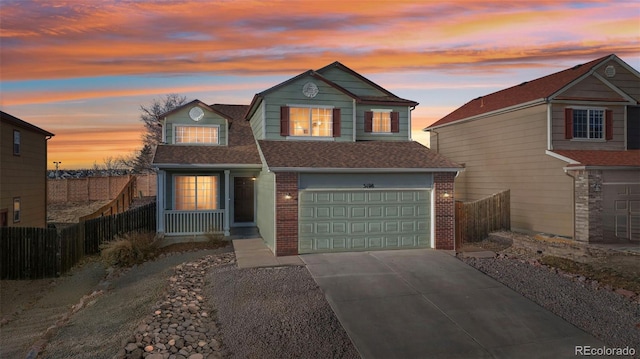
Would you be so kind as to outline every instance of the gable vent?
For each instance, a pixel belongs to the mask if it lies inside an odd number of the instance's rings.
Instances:
[[[616,72],[616,70],[614,66],[612,65],[610,65],[605,68],[605,75],[609,78],[611,78],[615,76]]]

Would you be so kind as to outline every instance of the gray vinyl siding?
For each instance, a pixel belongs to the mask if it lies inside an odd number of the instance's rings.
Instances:
[[[371,140],[394,141],[409,141],[409,111],[408,107],[404,106],[367,105],[358,105],[356,109],[357,116],[356,119],[356,140]],[[389,109],[395,112],[399,112],[399,132],[395,133],[368,133],[364,132],[364,117],[366,111],[370,111],[373,109]]]
[[[256,190],[257,202],[257,219],[256,224],[259,230],[261,236],[269,248],[275,252],[275,197],[275,174],[264,169],[257,178]]]
[[[250,125],[255,139],[259,140],[263,139],[263,123],[264,119],[263,117],[264,101],[262,101],[256,110],[253,114],[250,119]]]
[[[358,174],[312,173],[301,173],[299,176],[299,189],[343,189],[347,188],[364,189],[364,184],[372,184],[376,188],[391,188],[396,189],[400,188],[413,189],[433,188],[433,175],[430,173],[401,173]]]
[[[205,114],[203,118],[200,121],[196,122],[191,119],[188,114],[189,110],[194,106],[190,106],[183,108],[167,117],[166,122],[166,126],[164,127],[166,144],[174,144],[174,129],[176,125],[208,126],[217,125],[219,126],[219,145],[227,145],[227,120],[216,113],[209,111],[206,109],[202,108]]]
[[[575,107],[569,104],[552,104],[552,148],[555,150],[625,150],[625,106],[595,105],[586,107],[607,109],[613,111],[613,140],[597,139],[590,140],[582,139],[565,139],[565,108]],[[585,107],[584,104],[579,107]]]
[[[507,189],[511,189],[511,221],[512,229],[547,233],[573,237],[573,181],[562,169],[567,163],[545,154],[547,143],[547,105],[541,105],[526,109],[442,127],[437,129],[438,135],[432,133],[432,148],[454,161],[465,165],[465,171],[460,173],[455,182],[456,200],[477,200]]]
[[[266,134],[265,139],[272,140],[280,140],[285,139],[280,133],[280,110],[281,106],[290,106],[295,107],[295,105],[314,106],[330,106],[341,109],[341,136],[334,139],[337,141],[353,141],[353,101],[350,97],[321,81],[311,77],[304,77],[272,92],[266,95],[263,102],[266,107]],[[302,94],[302,88],[308,82],[312,82],[318,87],[319,93],[313,98],[308,98]]]
[[[386,94],[363,81],[359,78],[337,68],[331,68],[321,73],[323,76],[355,94],[359,96],[384,96]]]

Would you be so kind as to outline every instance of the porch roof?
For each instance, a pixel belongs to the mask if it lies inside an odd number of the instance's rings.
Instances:
[[[356,170],[395,169],[414,169],[418,171],[427,169],[440,170],[462,170],[462,166],[416,142],[410,141],[369,141],[347,142],[305,141],[283,141],[259,140],[259,145],[269,168],[312,169],[352,169]]]
[[[569,163],[567,167],[578,166],[597,166],[620,167],[624,167],[635,166],[640,167],[640,150],[613,151],[597,150],[554,150],[553,152],[557,154],[573,161],[573,163]]]

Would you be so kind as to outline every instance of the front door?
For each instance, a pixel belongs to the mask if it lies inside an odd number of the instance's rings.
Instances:
[[[245,222],[254,222],[254,184],[255,182],[252,177],[234,177],[234,223]]]

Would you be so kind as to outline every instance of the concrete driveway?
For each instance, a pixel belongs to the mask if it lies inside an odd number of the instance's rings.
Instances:
[[[575,357],[575,345],[602,347],[603,343],[503,285],[445,252],[432,250],[396,250],[375,252],[316,254],[300,256],[317,283],[324,292],[331,306],[363,358],[564,358]]]

